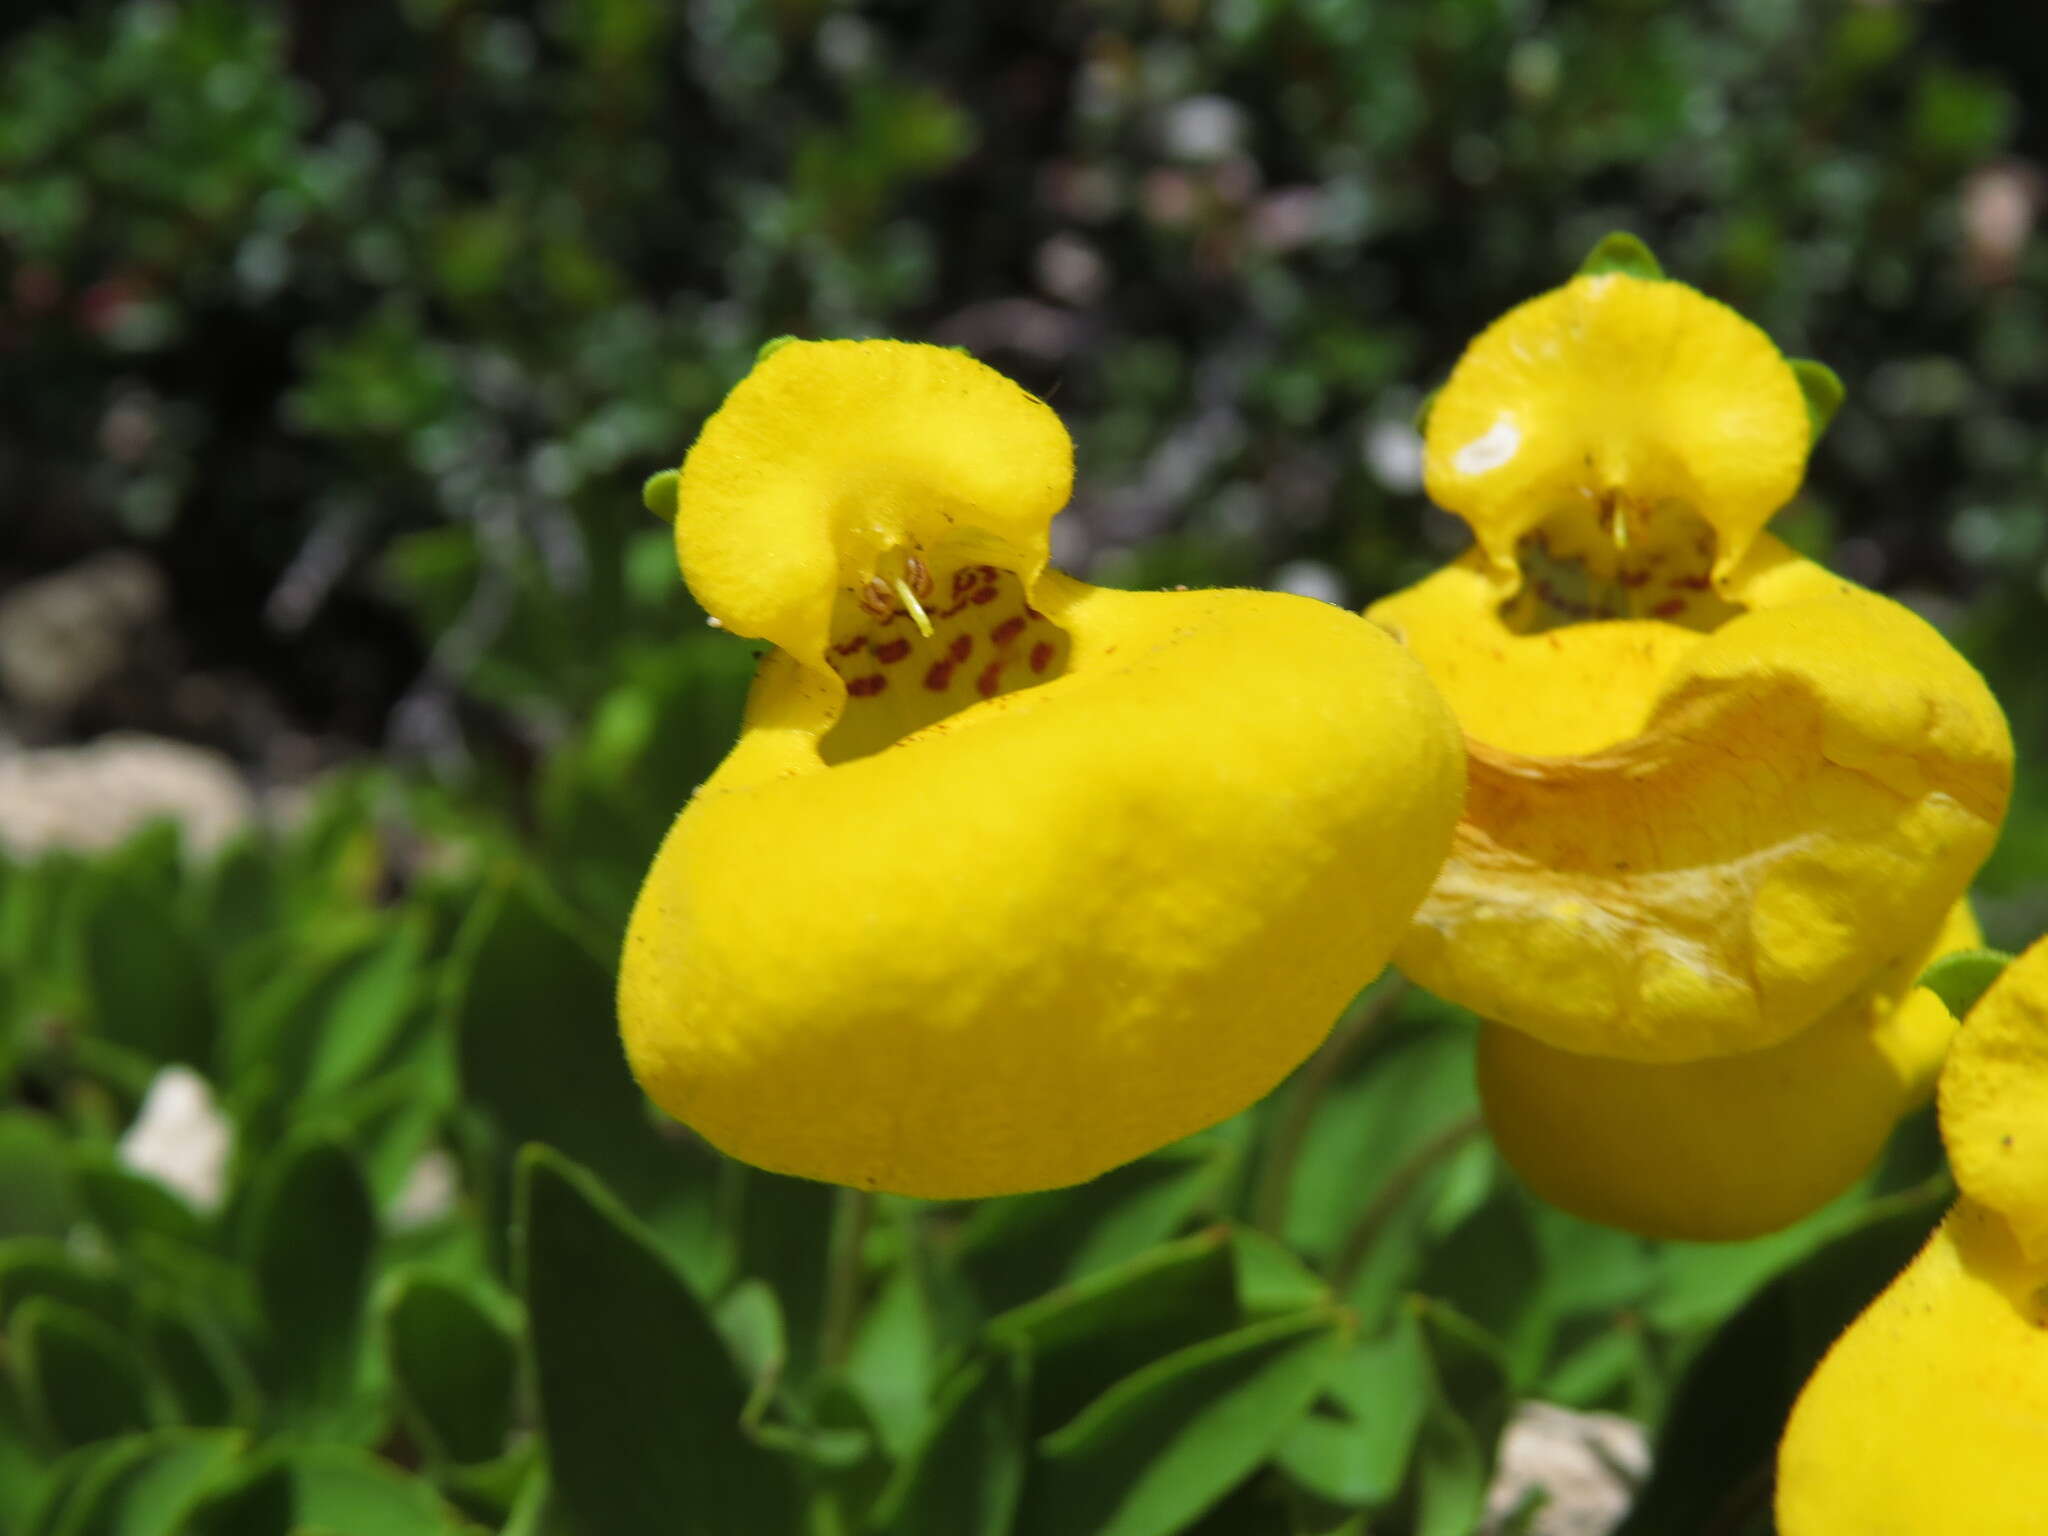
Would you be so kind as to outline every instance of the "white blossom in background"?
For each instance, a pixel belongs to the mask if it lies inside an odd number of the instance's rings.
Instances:
[[[431,1148],[414,1161],[387,1214],[391,1229],[402,1231],[427,1225],[446,1217],[455,1209],[460,1189],[459,1169],[455,1158],[443,1148]]]
[[[1343,607],[1349,606],[1346,586],[1342,575],[1332,566],[1324,562],[1308,559],[1300,559],[1284,563],[1272,574],[1271,589],[1307,597]]]
[[[218,1210],[224,1195],[227,1163],[232,1148],[233,1128],[217,1106],[207,1081],[191,1068],[176,1064],[162,1068],[153,1079],[136,1117],[119,1142],[118,1155],[122,1165],[167,1187],[201,1212]]]
[[[1196,164],[1218,162],[1237,152],[1247,136],[1248,118],[1244,109],[1234,101],[1218,95],[1201,95],[1177,101],[1162,114],[1159,139],[1166,154],[1173,159]]]
[[[1420,433],[1407,422],[1383,419],[1369,423],[1363,435],[1362,452],[1366,465],[1384,488],[1396,494],[1412,494],[1422,488],[1424,447]]]

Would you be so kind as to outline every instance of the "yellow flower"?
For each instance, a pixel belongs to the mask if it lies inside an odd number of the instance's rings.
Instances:
[[[1970,1013],[1940,1079],[1941,1128],[1963,1196],[1921,1254],[1836,1342],[1795,1404],[1779,1454],[1777,1528],[1787,1536],[2048,1536],[2048,1222],[2048,939],[2015,960]]]
[[[1485,1018],[1480,1077],[1490,1124],[1510,1160],[1554,1202],[1598,1219],[1667,1237],[1741,1237],[1783,1225],[1852,1183],[1901,1111],[1927,1092],[1947,1033],[1907,991],[1923,960],[1957,943],[1957,902],[1993,842],[2010,791],[2012,743],[1983,680],[1934,630],[1902,607],[1833,576],[1761,531],[1799,486],[1811,437],[1840,394],[1826,370],[1786,361],[1763,333],[1729,309],[1663,276],[1632,241],[1618,267],[1609,241],[1575,280],[1510,312],[1474,341],[1428,411],[1425,468],[1430,494],[1474,528],[1469,554],[1367,611],[1410,649],[1449,701],[1467,737],[1469,792],[1451,854],[1395,958],[1415,980]]]
[[[1071,444],[1047,406],[961,353],[888,341],[784,344],[761,361],[707,424],[681,470],[675,523],[679,558],[692,592],[728,630],[768,641],[737,746],[674,823],[643,886],[627,935],[618,993],[631,1067],[656,1102],[734,1156],[780,1171],[934,1198],[1004,1193],[1078,1182],[1242,1109],[1312,1050],[1348,997],[1380,970],[1446,850],[1463,780],[1457,729],[1417,666],[1370,624],[1306,599],[1247,591],[1142,594],[1096,589],[1047,569],[1047,525],[1070,491]]]
[[[1791,1039],[1767,1049],[1671,1065],[1565,1053],[1520,1030],[1486,1023],[1479,1039],[1478,1078],[1487,1125],[1503,1154],[1539,1197],[1586,1219],[1655,1237],[1693,1241],[1737,1241],[1786,1226],[1848,1189],[1868,1169],[1899,1119],[1931,1094],[1956,1024],[1937,996],[1913,983],[1930,961],[1981,942],[1968,905],[1957,905],[1939,931],[1884,967],[1871,983]]]
[[[1397,957],[1422,985],[1562,1051],[1670,1064],[1774,1046],[1808,1027],[1937,929],[1991,846],[2010,791],[2011,745],[2002,715],[1976,672],[1917,616],[1800,558],[1759,529],[1798,486],[1811,428],[1799,376],[1755,326],[1682,284],[1613,271],[1582,277],[1509,313],[1474,341],[1430,410],[1425,464],[1431,496],[1472,523],[1478,545],[1465,558],[1368,610],[1422,662],[1461,720],[1472,756],[1467,806],[1451,857]]]

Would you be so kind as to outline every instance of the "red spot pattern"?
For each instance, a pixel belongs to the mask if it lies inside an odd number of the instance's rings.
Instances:
[[[850,639],[833,647],[834,653],[842,656],[851,655],[857,652],[867,644],[867,636],[863,634],[857,634]]]
[[[990,637],[997,646],[1004,646],[1015,640],[1023,631],[1026,626],[1026,620],[1020,615],[1009,618],[991,630]]]
[[[972,637],[964,634],[956,637],[949,646],[947,658],[950,662],[957,663],[965,660],[972,650],[973,644]]]
[[[1002,661],[998,660],[988,664],[980,673],[976,683],[977,691],[984,697],[993,697],[1001,686]]]
[[[992,585],[979,587],[972,595],[971,600],[977,606],[994,600],[998,594],[997,588]]]
[[[869,697],[880,693],[886,686],[886,679],[879,674],[872,674],[849,680],[847,684],[847,693],[853,697]]]
[[[950,660],[942,659],[931,664],[925,673],[923,684],[926,689],[937,692],[943,692],[950,684],[955,664]]]
[[[1672,618],[1685,611],[1686,603],[1683,598],[1674,597],[1660,602],[1650,610],[1653,617],[1662,618]]]
[[[1042,673],[1051,661],[1054,653],[1054,646],[1048,642],[1040,642],[1032,647],[1028,659],[1030,668],[1033,673]]]
[[[911,649],[911,645],[907,638],[898,638],[876,647],[874,653],[875,659],[882,664],[893,664],[908,655]]]

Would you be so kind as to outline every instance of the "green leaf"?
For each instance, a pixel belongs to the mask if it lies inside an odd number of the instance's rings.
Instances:
[[[424,998],[421,981],[428,937],[423,916],[392,925],[379,921],[345,925],[293,961],[237,1011],[228,1033],[226,1076],[240,1098],[259,1069],[272,1077],[263,1099],[276,1115],[298,1100],[328,1095],[366,1076],[384,1061]]]
[[[119,1452],[99,1459],[80,1480],[51,1536],[171,1536],[193,1505],[232,1469],[246,1439],[240,1432],[174,1429],[134,1437],[120,1444]]]
[[[1933,992],[1956,1018],[1963,1019],[2013,959],[2012,955],[1995,949],[1981,948],[1947,954],[1930,963],[1915,982]]]
[[[522,1239],[518,1262],[556,1495],[584,1531],[769,1536],[797,1529],[798,1504],[795,1467],[752,1443],[740,1429],[748,1391],[703,1307],[638,1224],[585,1172],[545,1147],[527,1147],[520,1157],[517,1227]]]
[[[1575,276],[1588,277],[1617,272],[1643,280],[1662,280],[1665,274],[1654,255],[1639,237],[1624,231],[1614,231],[1602,238],[1582,261]]]
[[[958,1235],[955,1251],[976,1293],[990,1312],[1014,1307],[1059,1285],[1126,1262],[1185,1230],[1196,1211],[1225,1188],[1241,1154],[1234,1125],[1181,1142],[1076,1187],[983,1202],[974,1208]]]
[[[76,1156],[76,1188],[88,1216],[116,1247],[130,1247],[145,1233],[193,1247],[203,1247],[207,1242],[206,1223],[184,1202],[155,1180],[128,1170],[101,1148],[81,1147]]]
[[[985,1327],[983,1338],[992,1349],[1029,1350],[1033,1361],[1032,1422],[1035,1433],[1065,1423],[1110,1386],[1147,1363],[1231,1329],[1240,1321],[1228,1228],[1216,1227],[1156,1248],[1112,1268],[1098,1272],[994,1318]]]
[[[643,484],[642,497],[646,510],[666,522],[673,523],[677,514],[677,502],[680,471],[675,468],[668,468],[649,476]]]
[[[1007,1536],[1013,1527],[1026,1473],[1028,1362],[1021,1353],[976,1360],[957,1373],[942,1392],[931,1431],[921,1445],[900,1466],[876,1505],[872,1527],[891,1536]]]
[[[1296,1312],[1332,1301],[1331,1287],[1282,1244],[1252,1227],[1237,1227],[1230,1232],[1229,1243],[1233,1263],[1234,1285],[1240,1310],[1250,1318]]]
[[[1434,1391],[1417,1440],[1414,1465],[1417,1536],[1467,1536],[1481,1525],[1496,1450],[1510,1402],[1510,1375],[1505,1352],[1491,1336],[1442,1302],[1412,1297],[1409,1306],[1428,1358]]]
[[[352,1447],[313,1445],[290,1449],[245,1466],[235,1481],[201,1499],[176,1536],[277,1536],[281,1533],[333,1532],[337,1536],[450,1536],[475,1529],[467,1526],[425,1481],[405,1475],[383,1459]]]
[[[595,1171],[633,1210],[666,1234],[668,1221],[685,1217],[691,1198],[706,1194],[717,1161],[662,1138],[653,1128],[643,1096],[627,1069],[615,1023],[611,964],[578,931],[572,918],[531,882],[507,880],[483,899],[457,940],[449,995],[465,1097],[489,1111],[510,1145],[542,1141]]]
[[[166,1304],[150,1302],[143,1306],[137,1328],[147,1358],[166,1387],[180,1422],[191,1425],[228,1425],[251,1415],[256,1398],[254,1383],[231,1343],[206,1324]]]
[[[1163,1536],[1182,1529],[1263,1463],[1316,1397],[1345,1341],[1341,1313],[1320,1309],[1299,1316],[1271,1319],[1178,1352],[1122,1380],[1068,1424],[1039,1443],[1044,1460],[1028,1489],[1020,1528],[1037,1536]]]
[[[1539,1369],[1554,1328],[1544,1295],[1545,1267],[1526,1200],[1516,1189],[1500,1188],[1429,1248],[1414,1283],[1416,1290],[1446,1304],[1507,1346],[1515,1379],[1526,1381]]]
[[[402,1474],[389,1463],[365,1451],[323,1444],[289,1452],[285,1461],[292,1488],[295,1527],[331,1530],[346,1536],[362,1533],[378,1536],[441,1536],[461,1529],[463,1524],[425,1481]]]
[[[60,1446],[79,1446],[149,1427],[147,1384],[126,1342],[108,1326],[81,1309],[42,1295],[25,1300],[11,1319],[5,1335],[27,1406],[47,1439]]]
[[[68,1147],[48,1118],[26,1111],[0,1110],[0,1238],[27,1235],[63,1237],[80,1213]]]
[[[132,1298],[121,1277],[102,1267],[89,1265],[76,1258],[65,1244],[49,1238],[0,1239],[0,1325],[6,1324],[19,1304],[35,1296],[49,1297],[85,1312],[118,1331],[125,1329],[133,1312]]]
[[[517,1365],[514,1341],[484,1305],[458,1284],[435,1274],[420,1272],[403,1276],[393,1285],[383,1310],[383,1334],[392,1380],[420,1438],[437,1454],[457,1463],[478,1463],[501,1453],[511,1424]]]
[[[787,1331],[775,1291],[763,1281],[751,1278],[733,1287],[712,1310],[714,1324],[745,1379],[751,1383],[745,1419],[756,1423],[782,1378],[788,1357]]]
[[[1823,434],[1845,400],[1846,390],[1838,375],[1823,363],[1809,359],[1789,359],[1789,364],[1799,385],[1809,417],[1811,441],[1817,442]]]
[[[323,1136],[311,1136],[281,1151],[255,1195],[251,1218],[251,1269],[268,1342],[261,1359],[266,1383],[281,1414],[292,1424],[342,1436],[373,1428],[362,1420],[373,1406],[359,1397],[367,1279],[376,1230],[369,1193],[354,1159],[340,1144]]]
[[[1766,1512],[1777,1439],[1800,1389],[1833,1341],[1913,1256],[1940,1218],[1944,1194],[1925,1189],[1871,1204],[1861,1224],[1818,1249],[1759,1290],[1696,1354],[1677,1389],[1659,1435],[1652,1473],[1617,1536],[1697,1536],[1746,1528],[1742,1520]]]
[[[830,1266],[828,1254],[840,1193],[834,1186],[743,1167],[734,1169],[724,1182],[728,1194],[736,1194],[737,1212],[728,1204],[728,1229],[737,1232],[737,1274],[762,1281],[772,1290],[783,1316],[793,1324],[783,1338],[789,1371],[800,1380],[815,1366],[825,1297],[825,1277]]]
[[[1317,1411],[1299,1420],[1279,1443],[1275,1461],[1296,1483],[1319,1498],[1344,1508],[1373,1508],[1389,1502],[1400,1490],[1435,1386],[1419,1323],[1406,1313],[1385,1335],[1352,1345],[1334,1364],[1325,1383],[1324,1398],[1333,1412]]]
[[[116,873],[103,880],[86,909],[82,938],[84,978],[96,1033],[158,1064],[182,1062],[204,1072],[212,1065],[216,1007],[202,949],[168,894]]]

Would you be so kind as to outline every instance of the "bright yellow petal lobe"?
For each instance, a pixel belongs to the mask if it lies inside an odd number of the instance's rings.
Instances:
[[[1497,571],[1512,575],[1523,538],[1562,514],[1592,519],[1607,531],[1621,525],[1621,546],[1666,538],[1675,515],[1688,514],[1716,536],[1715,574],[1730,571],[1771,516],[1793,496],[1801,479],[1812,434],[1797,380],[1767,335],[1735,312],[1679,283],[1609,273],[1581,278],[1508,312],[1470,345],[1429,411],[1425,465],[1426,489],[1438,504],[1467,519]],[[1586,532],[1565,522],[1560,530],[1577,548]],[[1654,580],[1651,566],[1624,566]]]
[[[915,580],[908,560],[918,555],[936,578],[979,563],[1015,573],[1027,588],[1045,564],[1047,523],[1068,499],[1072,472],[1071,443],[1053,412],[1002,375],[950,349],[889,341],[786,342],[761,361],[706,425],[682,466],[675,533],[684,578],[704,609],[737,634],[771,641],[805,662],[820,666],[836,623],[875,580],[890,595],[897,579]]]
[[[1403,639],[1447,697],[1468,734],[1472,776],[1453,852],[1398,956],[1402,967],[1429,989],[1563,1051],[1664,1064],[1764,1049],[1798,1034],[1938,924],[1991,847],[2010,791],[2011,743],[2002,715],[1980,677],[1935,631],[1902,607],[1831,576],[1763,536],[1723,590],[1743,611],[1707,634],[1653,621],[1613,620],[1521,635],[1507,628],[1470,559],[1374,606],[1367,615]]]
[[[1943,1136],[1958,1184],[1970,1198],[2002,1214],[2031,1263],[2048,1267],[2048,939],[2042,939],[2012,962],[1971,1010],[1940,1077],[1940,1108]]]
[[[1794,1407],[1780,1450],[1776,1502],[1777,1528],[1789,1536],[2048,1536],[2048,1265],[2027,1262],[2001,1216],[1965,1197],[1918,1257],[1833,1346]]]
[[[794,530],[834,526],[792,486],[842,507],[942,507],[948,516],[853,543],[798,625],[752,629],[790,643],[762,661],[739,744],[675,822],[639,895],[622,960],[618,1005],[629,1062],[654,1101],[734,1156],[779,1171],[933,1198],[990,1195],[1075,1183],[1238,1111],[1311,1051],[1345,1002],[1380,969],[1446,850],[1463,780],[1458,731],[1419,667],[1374,626],[1304,598],[1242,591],[1137,594],[1099,590],[1042,569],[1044,534],[1016,510],[1064,474],[1066,446],[1024,453],[1049,411],[1013,386],[967,381],[957,393],[978,403],[956,416],[940,392],[919,392],[923,437],[970,470],[959,479],[890,435],[898,415],[884,366],[861,392],[819,391],[836,418],[814,436],[807,395],[775,377],[783,455],[831,452],[836,476],[771,466],[772,419],[744,382],[734,394],[776,516]],[[685,469],[678,525],[692,588],[718,615],[772,614],[781,598],[753,573],[693,561],[693,482],[718,486],[717,523],[759,521],[717,445],[734,438],[715,417]],[[920,559],[929,638],[890,594],[868,588],[872,546]],[[980,499],[1000,502],[990,532]]]
[[[1869,1167],[1900,1117],[1930,1093],[1956,1025],[1937,997],[1912,983],[1932,959],[1982,942],[1967,905],[1956,906],[1933,941],[1923,941],[1885,967],[1873,983],[1788,1041],[1765,1050],[1675,1065],[1656,1065],[1562,1052],[1519,1030],[1487,1024],[1479,1040],[1478,1079],[1488,1127],[1503,1155],[1540,1197],[1583,1218],[1653,1237],[1693,1241],[1738,1240],[1778,1230],[1840,1195]]]

